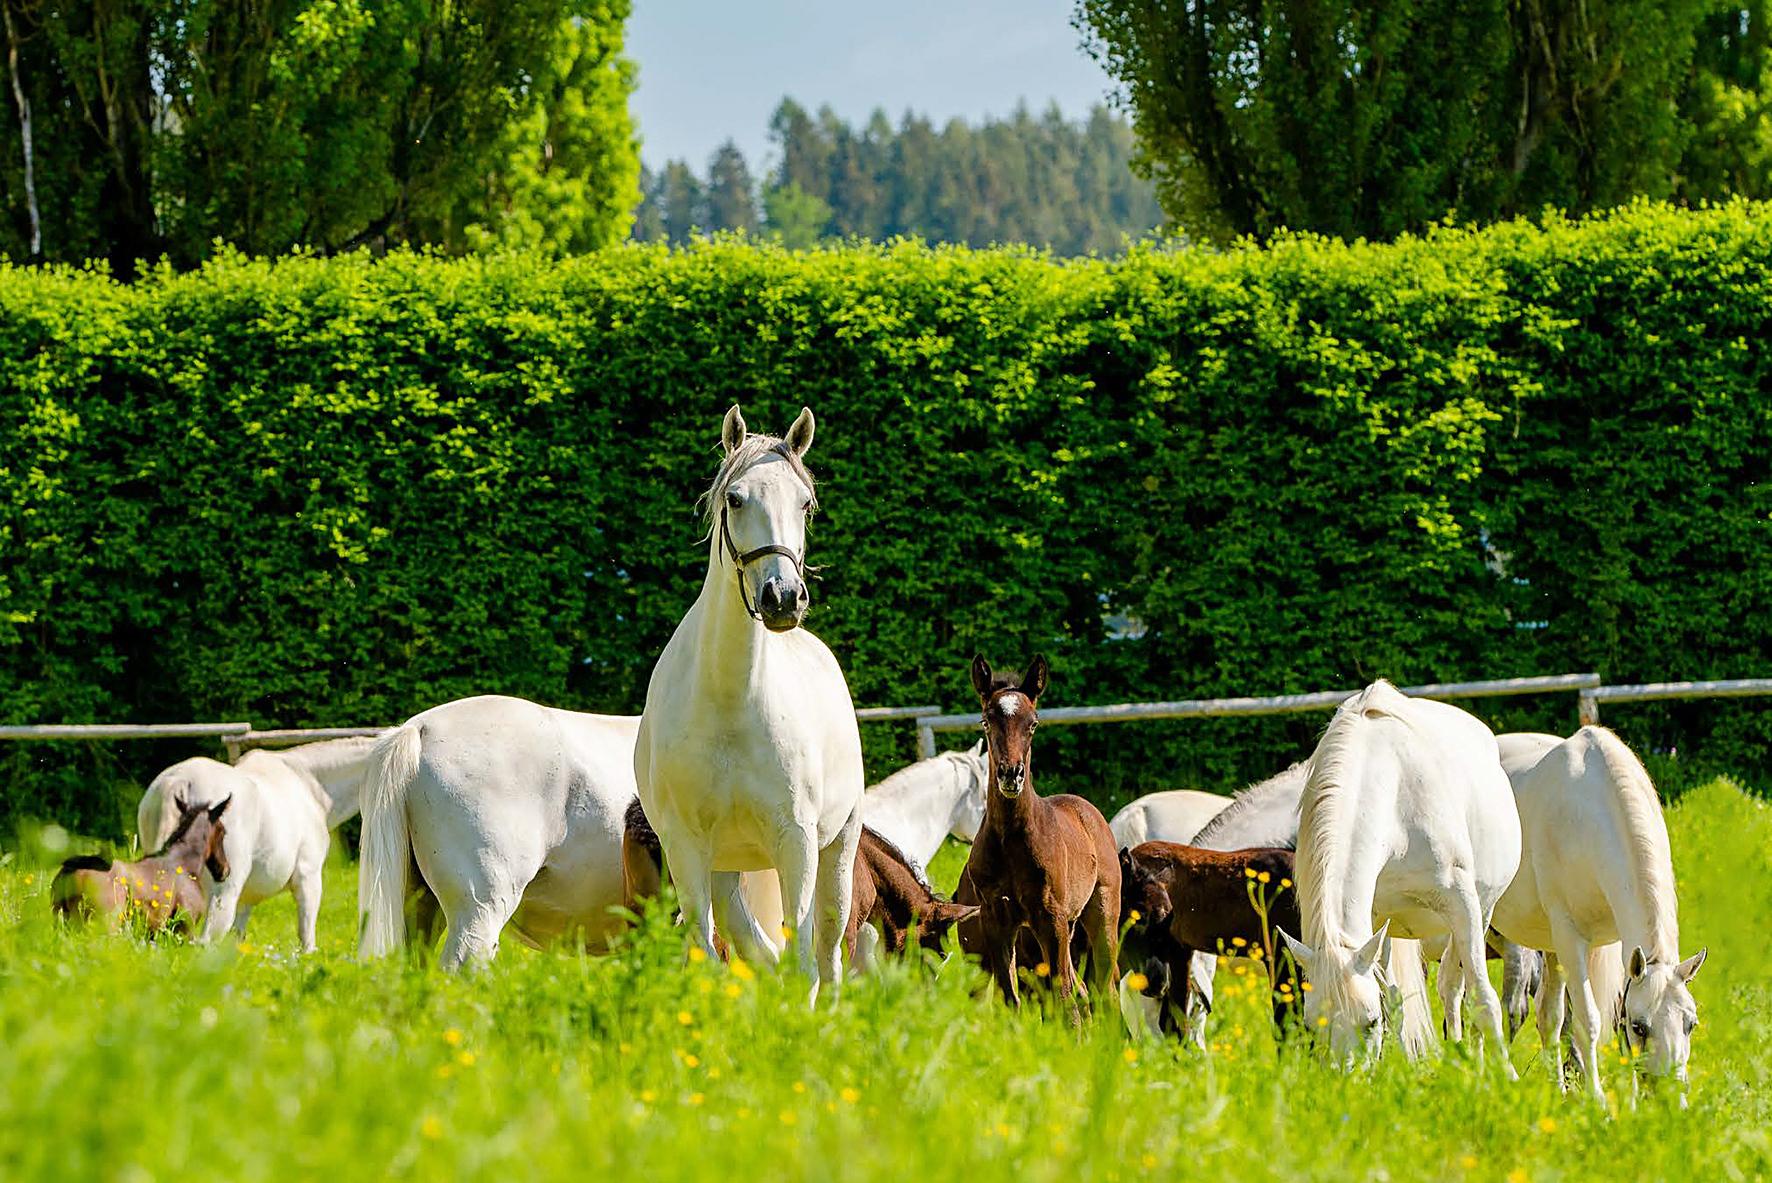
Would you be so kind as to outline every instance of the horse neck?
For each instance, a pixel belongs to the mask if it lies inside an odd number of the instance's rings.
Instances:
[[[927,861],[950,829],[963,791],[959,785],[963,778],[955,761],[945,756],[923,761],[890,777],[867,793],[864,802],[871,825],[878,831],[887,834],[908,854]]]
[[[275,753],[267,753],[279,761],[306,786],[326,811],[326,825],[335,828],[359,812],[362,784],[375,746],[372,738],[362,737],[322,741]]]
[[[1338,728],[1333,725],[1319,746],[1308,781],[1302,793],[1295,880],[1299,886],[1300,919],[1306,943],[1320,951],[1335,945],[1357,944],[1370,936],[1377,875],[1376,846],[1361,839],[1371,828],[1364,823],[1371,803],[1362,799],[1364,754],[1357,725]]]
[[[1040,800],[1033,783],[1031,755],[1024,777],[1024,788],[1017,797],[1009,798],[998,791],[998,775],[993,761],[990,767],[985,819],[985,825],[1005,834],[1022,834],[1027,830]]]
[[[1624,947],[1640,946],[1651,960],[1671,964],[1679,961],[1677,909],[1668,840],[1658,796],[1642,765],[1623,743],[1608,732],[1595,741],[1605,764],[1609,805],[1626,858],[1626,866],[1614,870],[1620,880],[1608,894],[1614,899],[1615,922]]]
[[[693,661],[697,677],[709,697],[735,699],[752,693],[764,682],[760,670],[772,639],[767,629],[746,611],[739,587],[740,575],[724,555],[717,529],[710,539],[708,564],[701,592],[690,610],[696,644]]]

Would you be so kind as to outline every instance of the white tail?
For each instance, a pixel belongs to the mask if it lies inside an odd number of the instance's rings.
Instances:
[[[408,723],[380,737],[375,743],[364,780],[359,876],[360,957],[382,957],[403,947],[405,936],[404,911],[407,869],[412,857],[406,812],[406,792],[417,771],[423,743],[419,728]]]
[[[1422,946],[1419,940],[1396,938],[1389,941],[1391,952],[1388,968],[1390,981],[1401,994],[1402,1004],[1397,1034],[1406,1056],[1418,1059],[1431,1046],[1435,1033],[1425,974]]]
[[[176,828],[179,820],[179,812],[174,793],[157,781],[149,786],[138,807],[138,832],[142,855],[152,854],[162,849]]]

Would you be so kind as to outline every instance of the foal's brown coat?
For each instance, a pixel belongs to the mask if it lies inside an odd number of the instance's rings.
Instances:
[[[898,956],[906,950],[910,928],[916,927],[922,947],[939,952],[944,934],[954,925],[975,915],[979,908],[941,900],[917,874],[896,846],[864,826],[854,866],[852,906],[845,942],[851,965],[856,965],[856,940],[862,923],[877,926],[887,951]]]
[[[1273,982],[1276,1022],[1283,1027],[1288,1011],[1302,1004],[1301,984],[1288,958],[1274,959],[1280,945],[1275,926],[1291,930],[1299,923],[1298,894],[1293,880],[1294,852],[1278,848],[1252,848],[1225,852],[1155,840],[1118,853],[1123,883],[1122,905],[1127,915],[1140,914],[1134,932],[1162,965],[1168,1003],[1181,1008],[1191,987],[1188,962],[1194,950],[1211,954],[1247,955],[1256,948],[1271,973],[1279,966]]]
[[[1049,683],[1046,659],[1037,656],[1019,685],[1005,685],[982,656],[975,657],[970,674],[982,706],[990,759],[986,814],[961,877],[956,901],[982,905],[978,924],[982,957],[1009,1003],[1019,1004],[1016,957],[1017,936],[1027,928],[1064,996],[1074,1002],[1077,978],[1071,942],[1079,923],[1087,939],[1092,985],[1105,995],[1116,979],[1121,880],[1114,839],[1101,813],[1085,799],[1067,794],[1043,798],[1033,791],[1030,762],[1038,699]]]
[[[81,920],[103,917],[115,929],[131,915],[139,916],[148,932],[157,933],[167,928],[186,932],[206,912],[207,900],[199,875],[206,868],[215,881],[225,880],[229,871],[223,848],[224,825],[220,819],[229,802],[225,800],[214,806],[182,808],[178,825],[162,852],[134,862],[113,861],[94,856],[78,856],[65,860],[52,883],[51,896],[56,914]]]

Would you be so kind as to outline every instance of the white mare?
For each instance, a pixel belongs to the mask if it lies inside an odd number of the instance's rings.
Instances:
[[[494,957],[507,922],[523,942],[539,947],[570,936],[597,950],[624,929],[621,851],[626,809],[636,796],[632,757],[640,719],[559,710],[514,697],[489,695],[458,700],[421,712],[377,740],[364,791],[359,871],[360,952],[365,958],[386,955],[405,944],[409,868],[415,867],[447,923],[440,963],[446,970]]]
[[[1128,849],[1147,841],[1162,841],[1189,844],[1204,825],[1230,805],[1232,797],[1195,790],[1171,790],[1151,793],[1137,798],[1117,812],[1108,824],[1119,849]]]
[[[1575,1050],[1589,1094],[1602,1098],[1597,1058],[1602,1021],[1614,1020],[1648,1073],[1685,1082],[1697,1007],[1687,986],[1705,959],[1705,949],[1681,961],[1672,856],[1658,795],[1642,763],[1613,732],[1588,725],[1566,740],[1540,735],[1508,736],[1507,762],[1523,831],[1524,853],[1519,872],[1495,909],[1494,925],[1512,941],[1546,951],[1545,988],[1540,997],[1539,1026],[1542,1043],[1556,1063],[1566,994],[1574,1025]],[[1632,950],[1627,963],[1619,954],[1624,947]]]
[[[972,843],[983,821],[989,772],[985,741],[981,740],[970,749],[945,752],[907,766],[866,790],[862,799],[862,822],[891,843],[918,868],[925,871],[948,835]]]
[[[1381,680],[1340,705],[1313,754],[1301,799],[1296,874],[1304,939],[1281,933],[1314,987],[1305,996],[1305,1024],[1313,1032],[1326,1027],[1331,1054],[1342,1063],[1379,1051],[1383,1036],[1386,991],[1426,994],[1419,943],[1388,942],[1389,930],[1415,941],[1445,934],[1461,968],[1485,1042],[1512,1078],[1498,997],[1487,976],[1483,944],[1493,911],[1521,864],[1520,822],[1492,732],[1472,715],[1444,703],[1408,698]],[[1431,1023],[1412,1022],[1406,1008],[1400,1038],[1407,1054],[1421,1054],[1431,1037]]]
[[[708,563],[702,591],[673,634],[651,676],[634,761],[640,799],[660,842],[694,939],[711,955],[716,921],[741,957],[773,963],[776,948],[756,922],[741,891],[739,873],[773,867],[779,874],[786,921],[796,935],[802,969],[834,994],[840,987],[842,940],[851,905],[853,867],[862,821],[863,768],[859,732],[844,674],[828,647],[800,626],[806,609],[805,540],[815,490],[802,462],[814,436],[814,416],[805,408],[783,439],[748,434],[736,405],[728,411],[720,431],[725,457],[708,495]]]
[[[212,889],[199,941],[206,942],[229,929],[243,937],[254,905],[287,890],[295,897],[298,940],[303,953],[314,951],[324,863],[333,829],[357,814],[361,787],[374,742],[371,738],[349,738],[314,743],[279,751],[251,750],[234,766],[204,757],[189,758],[164,770],[151,783],[138,806],[138,831],[144,852],[158,851],[169,837],[184,807],[211,806],[230,798],[222,847],[231,873]]]

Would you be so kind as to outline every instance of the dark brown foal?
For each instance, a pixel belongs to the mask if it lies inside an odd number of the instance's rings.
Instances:
[[[221,819],[231,797],[211,807],[179,805],[180,815],[175,830],[160,853],[130,863],[93,856],[78,856],[65,860],[53,881],[51,895],[55,912],[63,917],[85,920],[103,917],[113,930],[131,918],[138,918],[148,933],[155,934],[168,928],[186,933],[205,913],[208,900],[200,875],[206,870],[216,883],[226,879],[229,867],[222,847],[225,827]]]
[[[972,662],[971,679],[981,702],[990,760],[986,812],[961,879],[956,901],[981,905],[978,925],[980,952],[1008,1002],[1019,1005],[1016,940],[1023,930],[1029,931],[1060,991],[1075,1011],[1077,976],[1072,947],[1074,931],[1080,926],[1088,945],[1090,977],[1096,992],[1106,997],[1116,981],[1121,882],[1114,838],[1099,810],[1084,799],[1066,794],[1043,799],[1033,790],[1030,763],[1038,700],[1050,681],[1046,659],[1036,656],[1025,676],[1012,684],[995,676],[982,654]]]
[[[977,906],[949,902],[938,897],[895,845],[864,825],[854,868],[852,905],[845,942],[851,966],[859,968],[857,941],[862,924],[872,924],[879,932],[886,951],[896,956],[905,953],[911,928],[915,927],[922,947],[939,953],[944,937],[953,926],[978,914]]]
[[[1298,921],[1298,897],[1293,878],[1294,852],[1277,848],[1254,848],[1224,852],[1154,840],[1118,853],[1122,877],[1122,905],[1126,915],[1139,914],[1127,943],[1138,940],[1158,966],[1145,973],[1164,1005],[1165,1030],[1174,1029],[1170,1008],[1183,1013],[1190,988],[1189,963],[1194,951],[1217,955],[1250,956],[1257,949],[1272,984],[1275,1021],[1281,1031],[1302,1000],[1302,987],[1289,958],[1274,956],[1281,947],[1276,926],[1290,930]]]

